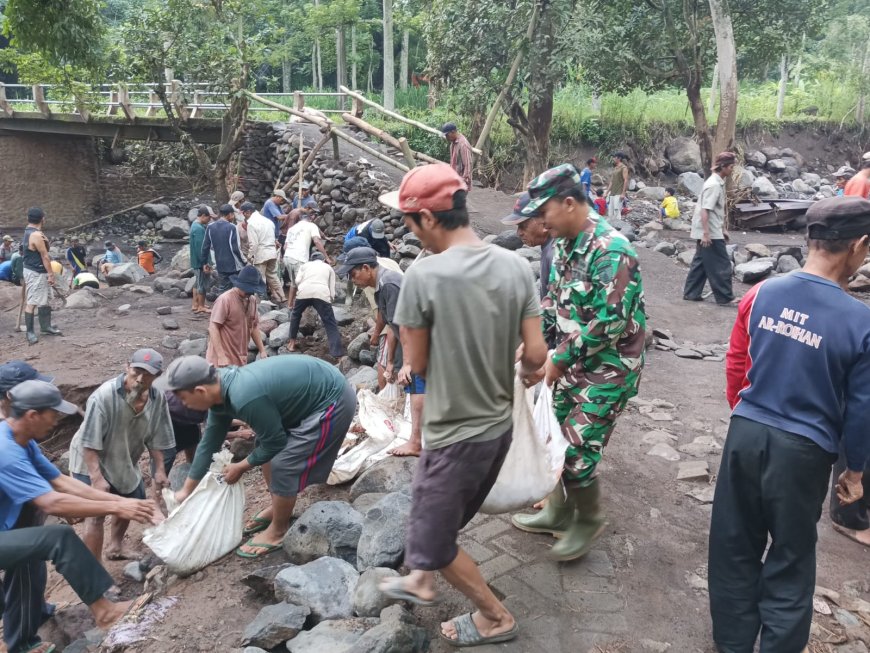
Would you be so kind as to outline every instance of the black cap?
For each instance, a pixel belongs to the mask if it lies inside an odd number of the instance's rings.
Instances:
[[[447,134],[458,130],[456,124],[452,122],[448,122],[443,125],[440,130],[443,134]]]
[[[34,224],[38,224],[45,217],[45,213],[41,208],[37,207],[32,207],[28,209],[27,214],[28,223]]]
[[[114,246],[113,242],[111,241],[105,241],[104,245],[106,249],[112,249]]]
[[[34,380],[49,382],[53,381],[53,377],[51,377],[39,374],[34,368],[25,362],[20,360],[11,360],[0,367],[0,391],[3,395],[17,385],[25,381]]]
[[[377,252],[373,249],[369,247],[358,247],[348,252],[342,265],[339,267],[337,272],[339,276],[346,276],[355,268],[364,264],[373,265],[377,263]]]
[[[201,357],[192,355],[178,358],[171,363],[167,371],[167,388],[174,391],[191,389],[199,385],[206,385],[214,383],[217,379],[218,375],[216,368]]]
[[[855,196],[843,196],[824,199],[813,204],[807,212],[808,237],[817,240],[845,240],[857,238],[866,235],[870,235],[870,200]]]
[[[240,211],[244,212],[251,211],[255,211],[256,207],[253,203],[249,202],[243,202],[240,207]]]
[[[76,406],[64,400],[58,388],[50,383],[37,380],[30,380],[19,384],[8,392],[8,397],[13,408],[24,411],[33,410],[53,409],[64,414],[70,415],[78,413]]]

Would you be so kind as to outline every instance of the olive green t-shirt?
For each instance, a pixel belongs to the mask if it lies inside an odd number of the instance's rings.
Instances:
[[[511,426],[513,399],[515,353],[521,338],[521,324],[524,319],[540,315],[540,306],[527,263],[514,253],[493,245],[452,247],[440,254],[421,259],[405,273],[394,322],[405,327],[431,329],[423,420],[423,445],[425,449],[437,449],[460,441],[492,439],[501,435]]]

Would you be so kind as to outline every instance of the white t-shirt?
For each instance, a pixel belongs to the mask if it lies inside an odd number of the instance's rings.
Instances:
[[[332,304],[335,293],[335,271],[324,262],[317,259],[301,265],[296,277],[297,292],[296,299],[318,299]]]
[[[288,230],[285,243],[285,260],[289,260],[292,263],[304,263],[309,261],[309,255],[311,246],[314,239],[320,237],[320,230],[315,224],[307,220],[301,220]]]

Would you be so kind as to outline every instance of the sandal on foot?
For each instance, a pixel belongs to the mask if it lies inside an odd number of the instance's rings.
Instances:
[[[405,601],[424,607],[430,607],[436,605],[441,600],[437,597],[431,600],[426,600],[404,589],[403,578],[398,577],[384,579],[384,583],[388,587],[380,590],[383,595],[391,599]]]
[[[252,538],[243,545],[244,546],[263,550],[257,553],[250,553],[243,551],[241,546],[234,552],[240,557],[247,559],[256,559],[267,555],[282,548],[282,544],[255,543]]]
[[[25,653],[34,653],[38,651],[40,653],[53,653],[56,651],[56,647],[53,643],[45,642],[41,641],[26,650]]]
[[[261,511],[248,521],[255,524],[252,526],[246,526],[243,531],[243,537],[249,537],[265,530],[271,525],[272,520],[260,517]]]
[[[443,632],[439,631],[440,638],[457,648],[478,646],[486,644],[492,644],[509,641],[515,638],[520,630],[517,623],[508,631],[487,637],[481,635],[473,621],[472,613],[467,613],[451,620],[456,630],[457,636],[455,639],[446,636]]]

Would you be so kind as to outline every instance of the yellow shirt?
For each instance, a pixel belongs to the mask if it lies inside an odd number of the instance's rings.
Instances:
[[[671,218],[680,218],[680,211],[676,197],[672,196],[666,196],[662,202],[661,205],[665,212],[666,217]]]

